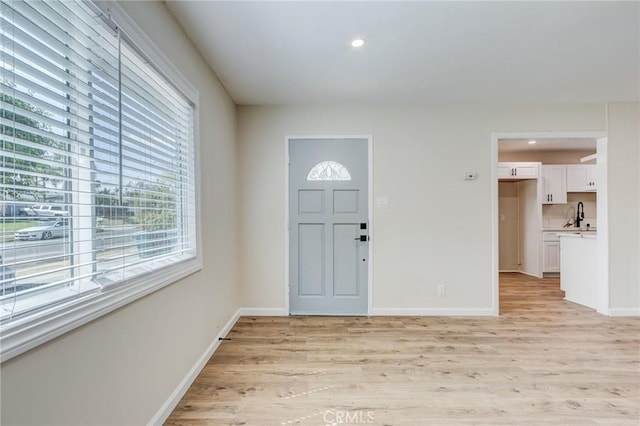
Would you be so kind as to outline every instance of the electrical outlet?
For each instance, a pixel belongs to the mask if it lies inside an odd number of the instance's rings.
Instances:
[[[446,292],[446,289],[444,284],[441,284],[437,286],[437,295],[440,296],[445,296]]]

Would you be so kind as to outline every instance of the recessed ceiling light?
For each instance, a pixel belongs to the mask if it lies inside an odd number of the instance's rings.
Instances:
[[[351,45],[356,48],[362,47],[365,43],[365,40],[360,38],[359,38],[352,40]]]
[[[538,142],[535,140],[529,140],[528,143],[530,145],[536,144]]]

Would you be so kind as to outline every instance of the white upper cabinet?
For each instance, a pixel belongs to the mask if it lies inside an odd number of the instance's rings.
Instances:
[[[566,165],[567,181],[567,192],[591,192],[596,191],[597,186],[596,183],[596,165],[586,164],[579,165]]]
[[[515,180],[524,179],[535,179],[539,177],[540,162],[500,162],[498,165],[498,179],[511,179]]]
[[[542,185],[543,191],[541,195],[541,204],[567,204],[567,176],[566,174],[567,166],[563,165],[542,165],[541,169]]]

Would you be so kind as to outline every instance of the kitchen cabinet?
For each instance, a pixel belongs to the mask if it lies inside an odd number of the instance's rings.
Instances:
[[[498,165],[498,179],[510,179],[514,180],[527,179],[537,179],[539,176],[540,163],[536,162],[500,162]]]
[[[549,241],[545,241],[543,244],[543,273],[560,273],[560,241],[553,242]]]
[[[541,199],[542,204],[567,204],[567,193],[566,170],[567,166],[563,165],[541,165],[541,174],[543,191],[541,195],[542,201]]]
[[[560,273],[560,238],[557,232],[543,232],[543,273]]]
[[[591,192],[596,191],[597,187],[596,183],[596,165],[586,164],[582,164],[578,165],[566,165],[567,192]]]

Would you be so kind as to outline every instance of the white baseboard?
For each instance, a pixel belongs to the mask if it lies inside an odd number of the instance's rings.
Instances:
[[[147,424],[150,426],[161,425],[165,422],[206,364],[219,346],[221,342],[220,338],[225,337],[233,327],[241,315],[240,313],[241,309],[238,309],[207,348],[169,397],[162,405],[158,411]]]
[[[239,308],[239,316],[287,316],[289,315],[284,308]]]
[[[373,316],[496,316],[494,309],[488,308],[409,308],[373,308]]]
[[[610,316],[619,317],[635,317],[640,316],[640,308],[612,308],[608,311]]]
[[[499,273],[517,273],[521,271],[515,270],[499,270]]]

